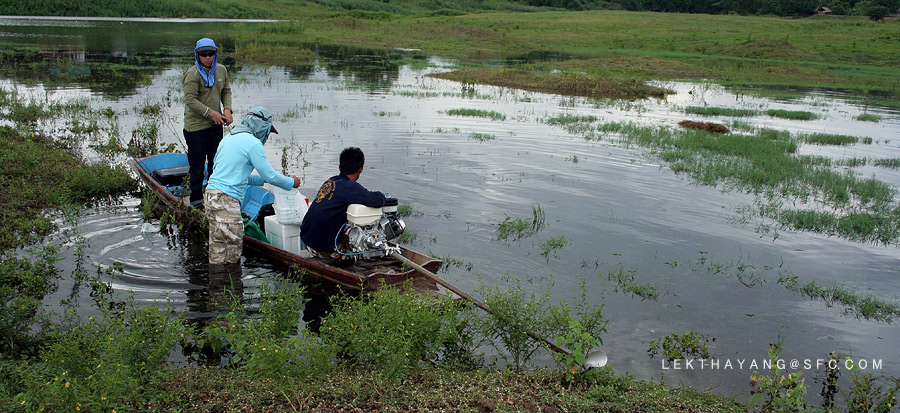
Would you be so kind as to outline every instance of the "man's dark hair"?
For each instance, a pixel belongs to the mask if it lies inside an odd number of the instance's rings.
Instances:
[[[340,155],[340,162],[339,167],[341,175],[350,175],[356,173],[364,166],[365,158],[363,151],[359,148],[355,147],[348,147],[343,150]]]

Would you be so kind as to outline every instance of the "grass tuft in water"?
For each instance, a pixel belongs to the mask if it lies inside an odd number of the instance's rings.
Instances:
[[[496,136],[491,134],[479,133],[472,133],[470,136],[471,138],[480,142],[484,142],[494,140],[496,139]]]
[[[640,284],[634,282],[635,272],[634,270],[625,271],[621,266],[618,270],[607,273],[607,279],[616,283],[615,291],[618,292],[620,291],[639,297],[643,300],[655,300],[659,298],[659,293],[656,287],[648,284]],[[602,273],[598,275],[602,276]]]
[[[684,109],[684,113],[705,116],[718,116],[741,117],[749,117],[756,116],[760,113],[757,110],[730,108],[693,106],[689,106]]]
[[[818,133],[811,134],[803,134],[799,136],[806,144],[827,145],[833,145],[840,146],[858,143],[860,139],[856,137],[847,135],[841,135]]]
[[[457,116],[489,118],[493,120],[505,120],[506,116],[499,112],[486,110],[474,109],[470,109],[460,108],[458,109],[451,109],[446,112],[449,115]]]
[[[863,319],[891,323],[900,316],[900,303],[884,301],[870,294],[863,294],[844,286],[835,284],[829,287],[823,287],[814,280],[801,285],[797,276],[792,274],[782,273],[779,277],[778,283],[790,290],[798,293],[807,298],[823,300],[827,306],[831,306],[838,302],[844,306],[844,314]]]
[[[815,120],[821,118],[814,113],[806,111],[795,111],[781,110],[771,109],[766,111],[766,114],[773,117],[792,120]]]
[[[878,123],[885,119],[884,118],[884,117],[878,115],[872,114],[862,114],[858,116],[857,115],[856,120],[863,121]]]
[[[661,355],[667,361],[672,362],[677,360],[696,359],[708,359],[712,358],[709,352],[709,343],[716,340],[704,334],[700,334],[690,331],[689,333],[679,334],[674,332],[662,338],[651,341],[648,351],[650,354],[651,358],[657,355]]]
[[[532,208],[532,217],[530,222],[524,219],[517,217],[513,218],[508,215],[498,224],[495,239],[508,242],[514,242],[531,236],[542,230],[545,225],[545,218],[543,210],[539,204],[534,204]]]

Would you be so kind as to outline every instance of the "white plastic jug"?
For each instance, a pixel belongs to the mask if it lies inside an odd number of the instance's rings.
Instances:
[[[308,209],[309,201],[298,189],[294,188],[287,191],[277,187],[272,187],[271,191],[274,195],[275,199],[273,207],[275,212],[276,218],[279,223],[288,225],[292,224],[297,225],[301,224],[304,217]]]

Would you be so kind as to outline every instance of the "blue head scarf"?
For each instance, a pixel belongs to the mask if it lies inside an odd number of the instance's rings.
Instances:
[[[214,41],[208,38],[203,38],[197,41],[195,49],[195,64],[201,77],[204,80],[207,87],[212,87],[215,83],[215,74],[217,66],[218,56],[218,50]],[[215,49],[215,55],[210,69],[208,73],[199,60],[199,48],[208,48],[209,47]]]
[[[255,107],[249,111],[247,115],[242,118],[241,123],[233,128],[230,133],[232,135],[240,133],[250,133],[258,139],[264,144],[268,138],[270,133],[278,133],[273,124],[273,116],[265,107]]]

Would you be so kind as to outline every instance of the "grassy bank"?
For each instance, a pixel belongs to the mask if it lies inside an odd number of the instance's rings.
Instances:
[[[421,49],[426,52],[478,62],[494,59],[513,59],[540,54],[563,60],[542,62],[525,68],[540,73],[555,70],[582,75],[589,79],[603,77],[626,81],[671,80],[706,80],[725,84],[794,86],[851,89],[863,93],[882,93],[895,100],[900,89],[900,53],[896,46],[899,21],[874,22],[861,17],[817,17],[808,19],[605,11],[572,12],[548,11],[529,13],[496,12],[447,16],[414,16],[383,14],[338,13],[308,7],[298,11],[284,8],[284,15],[293,17],[294,22],[247,26],[238,38],[254,36],[255,41],[302,44],[312,42],[364,47]],[[490,69],[468,74],[469,79],[488,83],[504,77]]]

